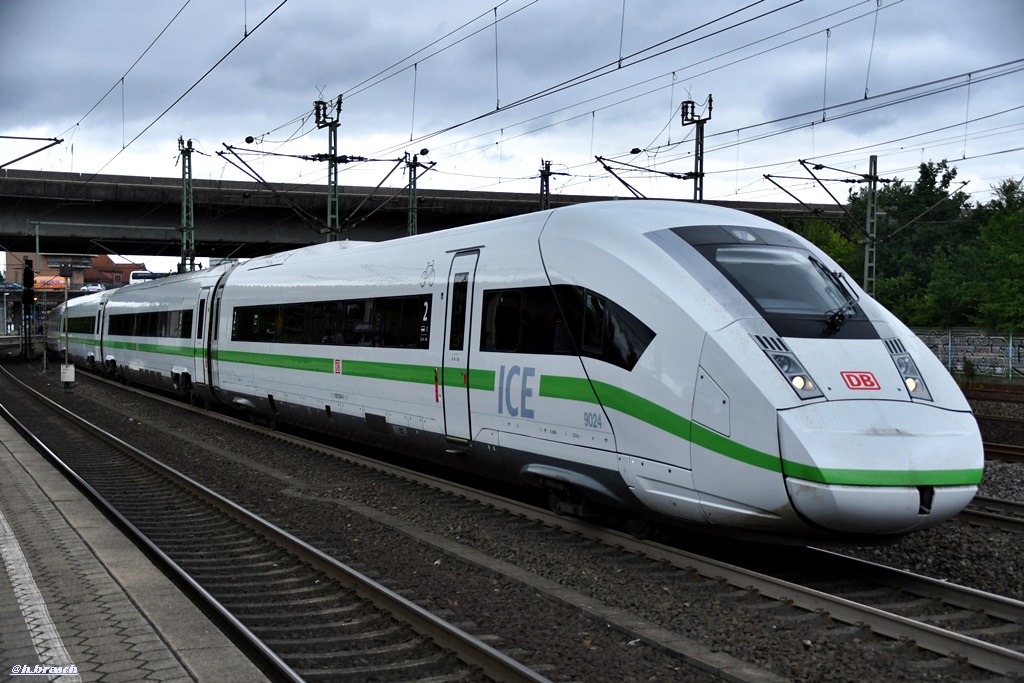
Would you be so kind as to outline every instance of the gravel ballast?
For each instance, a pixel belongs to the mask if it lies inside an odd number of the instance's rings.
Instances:
[[[365,505],[532,572],[672,630],[707,648],[751,663],[785,679],[798,681],[933,680],[1002,680],[961,670],[941,659],[934,667],[904,662],[911,643],[882,642],[860,629],[830,622],[824,615],[777,610],[760,597],[666,570],[659,585],[637,585],[619,561],[603,563],[601,553],[567,535],[529,527],[473,505],[422,494],[415,485],[341,463],[329,457],[215,425],[124,392],[84,381],[68,392],[61,389],[51,369],[49,393],[73,409],[138,442],[139,448],[166,448],[172,434],[184,435],[168,457],[170,464],[384,582],[393,582],[448,618],[474,632],[496,635],[502,645],[542,655],[536,660],[551,665],[544,673],[556,681],[625,681],[716,680],[571,610],[534,600],[525,587],[498,575],[489,576],[427,547],[413,545],[398,531],[385,528],[351,511],[351,504]],[[1024,553],[1018,535],[949,522],[935,529],[914,534],[893,545],[840,550],[869,560],[1024,600]],[[1024,501],[1024,468],[997,462],[988,466],[980,494]],[[190,443],[213,444],[224,456],[214,458]]]

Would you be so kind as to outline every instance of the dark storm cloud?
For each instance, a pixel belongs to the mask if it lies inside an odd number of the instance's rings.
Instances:
[[[709,149],[709,169],[732,172],[730,190],[751,184],[765,172],[757,166],[864,147],[1023,104],[1024,78],[1012,75],[943,95],[841,119],[869,92],[871,97],[1024,57],[1016,34],[1024,21],[1024,4],[1014,0],[980,0],[969,5],[951,0],[895,0],[848,2],[668,3],[652,0],[510,0],[493,8],[473,2],[419,3],[383,0],[374,3],[288,2],[258,30],[256,26],[281,0],[248,0],[244,3],[196,0],[61,2],[54,0],[2,0],[0,10],[0,134],[63,135],[70,141],[61,149],[19,163],[19,167],[64,170],[174,176],[177,136],[194,138],[208,154],[253,135],[259,149],[291,153],[322,153],[326,139],[309,118],[313,100],[345,94],[339,134],[348,153],[397,155],[426,145],[436,150],[438,182],[478,186],[497,176],[530,176],[545,157],[590,175],[594,154],[623,154],[633,147],[653,147],[645,157],[662,164],[691,166],[677,109],[680,100],[714,98],[716,109],[707,130],[721,148]],[[1021,156],[990,154],[1016,145],[1012,125],[1024,126],[1020,115],[991,122],[1011,130],[973,143],[978,160],[964,160],[965,173],[1021,175]],[[753,143],[752,138],[790,123],[758,128],[759,123],[846,102],[850,109],[828,111],[825,124]],[[273,179],[320,173],[307,163],[264,160],[262,168]],[[196,163],[197,176],[237,177],[235,170],[213,155]],[[917,157],[948,156],[963,150],[917,142]],[[578,177],[559,180],[582,191],[607,192],[609,187]],[[184,5],[181,15],[121,82],[122,76]],[[487,114],[549,89],[562,91],[494,115]],[[914,166],[895,151],[886,151],[881,164]],[[251,34],[200,84],[195,83],[247,34]],[[420,142],[420,137],[480,117],[478,121]],[[381,174],[375,170],[361,181],[375,185]],[[161,118],[164,111],[194,84],[193,90]],[[719,177],[711,176],[706,188],[714,192]]]

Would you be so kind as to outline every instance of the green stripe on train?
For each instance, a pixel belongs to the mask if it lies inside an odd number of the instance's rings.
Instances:
[[[88,346],[92,346],[96,347],[99,346],[98,338],[94,338],[69,336],[67,340],[67,344],[80,344]],[[63,340],[63,337],[60,337],[60,340]]]
[[[487,391],[494,391],[496,373],[490,370],[472,369],[467,371],[456,368],[437,368],[430,366],[350,360],[342,360],[342,375],[347,376],[407,382],[422,384],[432,384],[436,382],[445,386],[455,387],[468,385],[472,389]]]
[[[947,486],[968,485],[980,483],[983,473],[983,469],[939,470],[871,470],[823,468],[787,461],[784,468],[787,475],[806,480],[820,483],[859,486]]]
[[[302,356],[217,350],[214,358],[218,361],[304,371],[327,373],[334,373],[334,360],[330,358],[319,358]]]
[[[546,375],[541,377],[539,392],[541,396],[596,403],[630,416],[668,433],[744,463],[775,472],[781,472],[781,465],[778,457],[744,446],[699,425],[649,400],[613,385],[598,381],[591,382],[584,378],[559,377]]]
[[[539,392],[540,396],[599,404],[635,418],[661,430],[734,460],[769,471],[824,484],[871,486],[940,486],[977,484],[981,481],[983,469],[952,470],[877,470],[820,468],[789,461],[782,462],[778,456],[744,446],[637,395],[610,384],[597,381],[592,383],[586,379],[545,375],[541,377]]]
[[[967,485],[980,483],[983,473],[981,469],[953,470],[872,470],[820,468],[790,461],[782,462],[779,457],[743,445],[691,421],[656,403],[614,385],[582,378],[542,375],[538,392],[541,397],[576,401],[603,406],[637,419],[665,432],[728,458],[765,470],[824,484],[841,485],[880,486]],[[349,360],[342,360],[342,374],[346,376],[433,385],[435,381],[435,368],[431,366]],[[216,358],[223,361],[328,373],[334,373],[334,359],[219,351]],[[490,370],[470,369],[465,377],[459,368],[446,368],[436,380],[445,386],[462,386],[468,381],[470,389],[494,392],[496,373]]]
[[[165,345],[150,343],[129,342],[105,340],[103,345],[107,348],[123,349],[131,351],[154,353],[168,355],[192,357],[194,354],[194,350],[192,346]]]

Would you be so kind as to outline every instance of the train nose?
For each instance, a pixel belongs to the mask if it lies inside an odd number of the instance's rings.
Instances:
[[[983,451],[977,423],[969,413],[944,410],[918,403],[881,401],[829,401],[782,411],[778,413],[780,446],[787,492],[795,510],[810,522],[831,530],[850,533],[901,534],[934,526],[957,514],[973,498],[983,473]]]

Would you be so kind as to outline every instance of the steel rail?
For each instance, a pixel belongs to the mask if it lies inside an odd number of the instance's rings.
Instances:
[[[272,435],[279,439],[331,454],[412,481],[421,482],[459,496],[594,540],[667,563],[681,569],[691,569],[705,576],[721,579],[738,588],[752,588],[769,598],[787,601],[809,611],[826,611],[834,619],[852,625],[864,625],[877,634],[894,639],[909,638],[922,648],[942,656],[955,652],[973,666],[999,674],[1024,675],[1024,654],[876,608],[764,574],[606,528],[596,526],[583,520],[555,514],[542,509],[425,474],[412,471],[314,441],[282,433],[227,416],[204,413],[228,423]],[[927,587],[938,598],[944,593],[958,598],[944,597],[952,604],[963,604],[964,595],[974,600],[990,599],[983,609],[996,616],[1024,614],[1024,603],[842,555],[843,561],[858,562],[866,573],[890,572],[889,582],[903,586],[912,581]],[[187,409],[203,412],[173,400],[155,396],[159,400]],[[841,555],[828,551],[818,550],[836,557]],[[138,391],[143,395],[154,397],[152,393]]]
[[[1014,462],[1024,462],[1024,446],[1017,446],[1009,444],[990,443],[986,442],[983,446],[986,460],[998,460]]]
[[[976,495],[969,506],[960,513],[959,517],[966,523],[992,527],[1016,533],[1024,533],[1024,503],[981,496]]]
[[[552,683],[549,679],[346,565],[273,524],[254,515],[235,503],[82,418],[25,385],[3,369],[6,376],[53,410],[96,436],[155,470],[183,488],[212,503],[236,520],[266,537],[354,591],[360,596],[457,656],[464,663],[477,667],[490,678],[507,683]],[[183,581],[226,621],[242,635],[255,651],[274,665],[287,680],[299,682],[304,680],[243,624],[107,502],[22,425],[1,405],[4,416],[39,449],[60,468],[63,473],[88,492],[91,498],[108,510],[151,550]]]

